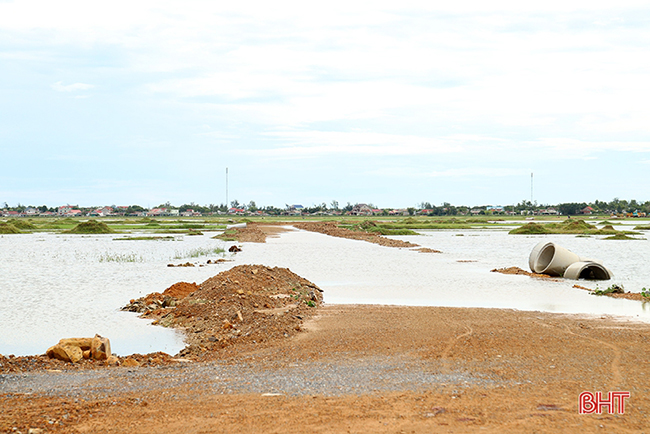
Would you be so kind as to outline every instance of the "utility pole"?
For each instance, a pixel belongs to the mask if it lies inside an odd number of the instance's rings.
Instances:
[[[226,167],[226,204],[227,210],[229,209],[228,194],[228,167]]]
[[[533,202],[533,172],[531,172],[531,197],[530,201],[532,205]]]

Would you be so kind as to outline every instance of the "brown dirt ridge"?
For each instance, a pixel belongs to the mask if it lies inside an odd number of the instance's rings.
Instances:
[[[353,231],[346,228],[341,228],[334,222],[297,222],[290,224],[299,229],[325,234],[331,236],[364,241],[389,247],[410,248],[419,247],[419,245],[411,242],[391,239],[376,233],[360,231]]]
[[[184,330],[188,346],[179,353],[181,357],[193,359],[208,359],[215,357],[214,352],[236,345],[261,343],[292,336],[301,330],[301,324],[315,313],[317,307],[323,303],[322,290],[314,284],[285,268],[276,267],[272,268],[261,265],[239,265],[204,281],[200,286],[184,283],[174,285],[160,295],[156,293],[131,302],[122,309],[140,312],[145,317],[154,319],[153,324]]]

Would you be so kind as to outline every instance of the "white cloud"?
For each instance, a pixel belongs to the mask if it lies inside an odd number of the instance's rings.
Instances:
[[[409,155],[428,155],[448,153],[460,153],[464,150],[461,142],[452,138],[434,139],[415,136],[388,134],[369,132],[338,132],[316,131],[304,131],[300,132],[277,132],[269,133],[265,135],[282,144],[277,147],[264,150],[244,150],[239,152],[282,158],[302,158],[335,155],[400,156]]]
[[[399,167],[397,168],[386,168],[364,171],[365,174],[384,177],[421,179],[426,178],[497,178],[529,175],[530,171],[526,169],[497,167],[492,168],[484,167],[462,167],[436,171],[428,171],[420,169],[415,170],[412,168]]]
[[[95,86],[90,84],[80,83],[75,83],[67,85],[63,85],[62,80],[51,85],[52,89],[59,92],[72,92],[88,90],[94,88]]]
[[[565,158],[586,157],[596,153],[608,151],[631,152],[641,153],[650,152],[650,141],[587,141],[568,138],[542,138],[533,142],[529,142],[531,146],[544,147],[567,157]]]

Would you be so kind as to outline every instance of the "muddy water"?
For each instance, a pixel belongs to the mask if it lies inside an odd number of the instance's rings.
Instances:
[[[488,307],[570,313],[621,315],[650,322],[650,304],[590,295],[586,291],[572,288],[576,282],[590,288],[605,288],[613,283],[623,284],[627,291],[639,292],[643,286],[650,288],[650,241],[604,241],[602,237],[580,238],[573,236],[513,236],[504,231],[422,231],[420,236],[396,237],[445,252],[440,255],[378,246],[364,242],[333,238],[320,234],[297,231],[284,234],[281,238],[268,240],[269,246],[249,245],[237,260],[260,262],[289,267],[295,272],[320,285],[325,291],[325,301],[329,303],[364,303],[464,307]],[[606,282],[579,282],[560,279],[548,280],[533,279],[523,276],[492,273],[490,269],[514,266],[528,270],[528,256],[533,247],[541,240],[553,241],[585,257],[602,260],[614,273],[614,279]]]
[[[134,314],[118,311],[128,300],[155,291],[161,291],[179,281],[198,283],[235,265],[249,263],[286,267],[324,288],[326,303],[361,303],[471,307],[491,307],[602,315],[617,315],[650,322],[650,307],[638,302],[593,296],[572,287],[575,282],[562,280],[552,281],[490,273],[493,268],[515,266],[527,269],[528,254],[539,240],[554,241],[582,256],[602,260],[615,274],[613,281],[600,283],[601,289],[615,282],[634,292],[650,285],[650,241],[604,241],[598,237],[580,238],[573,236],[509,236],[506,231],[423,231],[419,236],[399,238],[444,251],[440,254],[427,254],[404,249],[383,247],[364,242],[330,237],[321,234],[292,230],[262,244],[245,244],[242,252],[233,257],[233,262],[202,267],[170,268],[166,264],[189,261],[205,263],[208,258],[218,258],[215,254],[200,258],[189,258],[195,248],[211,248],[225,245],[209,236],[180,237],[175,241],[113,241],[114,236],[83,236],[43,234],[0,236],[0,354],[40,354],[63,337],[103,335],[111,339],[113,351],[121,355],[162,351],[174,354],[184,347],[180,336],[172,330],[153,326]],[[585,286],[595,288],[595,282],[579,282]]]
[[[193,268],[170,268],[166,266],[169,262],[178,263],[194,259],[188,257],[193,249],[223,246],[222,242],[205,237],[178,237],[176,241],[112,241],[116,236],[90,236],[43,234],[0,236],[0,354],[41,354],[62,337],[91,336],[97,333],[110,338],[113,352],[120,354],[145,353],[159,350],[174,354],[184,347],[180,337],[175,331],[149,325],[148,321],[140,319],[134,314],[119,311],[128,301],[154,291],[161,292],[177,281],[201,282],[219,271],[211,267]],[[208,257],[217,258],[221,255],[212,255],[201,259],[205,263]],[[185,255],[185,259],[173,259]]]

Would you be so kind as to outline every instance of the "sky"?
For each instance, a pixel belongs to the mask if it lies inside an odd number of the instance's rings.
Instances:
[[[456,1],[272,1],[139,1],[0,0],[0,205],[101,205],[218,204],[233,200],[265,206],[366,203],[381,207],[410,207],[422,203],[464,205],[508,205],[531,199],[541,204],[620,199],[650,200],[650,5],[644,1]]]

